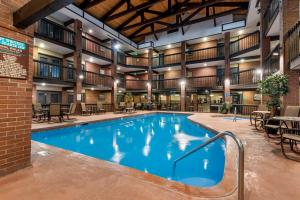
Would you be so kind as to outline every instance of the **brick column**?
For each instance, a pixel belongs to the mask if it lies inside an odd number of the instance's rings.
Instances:
[[[260,59],[260,66],[262,70],[264,69],[265,61],[270,52],[270,38],[266,36],[266,32],[264,24],[263,25],[264,20],[264,16],[266,12],[270,0],[261,0],[260,3],[261,10],[260,15],[261,26],[260,27],[260,50],[261,54]],[[264,75],[265,75],[264,71],[263,74]]]
[[[153,75],[152,64],[153,66],[152,60],[153,54],[153,50],[151,47],[148,52],[148,77],[147,92],[147,97],[149,102],[152,102],[152,83]]]
[[[280,45],[281,49],[280,50],[280,71],[284,74],[288,75],[289,79],[288,85],[289,87],[289,92],[283,99],[283,106],[285,107],[288,105],[299,105],[299,71],[295,70],[290,70],[289,61],[288,62],[289,53],[288,44],[285,40],[285,36],[290,29],[298,22],[299,18],[299,2],[298,0],[292,1],[294,0],[283,0],[281,5],[279,9],[280,21]]]
[[[118,84],[118,80],[119,82],[117,75],[117,51],[114,47],[117,43],[117,41],[113,40],[111,43],[111,50],[112,48],[111,55],[112,60],[111,69],[111,74],[113,83],[112,86],[111,99],[112,107],[112,111],[114,112],[116,108],[117,102],[117,98]]]
[[[78,115],[81,111],[81,107],[80,104],[82,101],[82,83],[83,79],[81,79],[82,77],[82,22],[78,20],[75,20],[74,24],[75,40],[75,49],[73,58],[74,60],[74,66],[76,70],[76,84],[74,90],[74,103],[78,104],[77,105],[76,112]]]
[[[183,41],[181,43],[181,80],[182,78],[180,85],[180,105],[181,111],[185,111],[186,97],[186,79],[187,75],[186,62],[186,43],[187,42]]]
[[[33,27],[24,30],[15,28],[13,25],[13,12],[29,1],[23,0],[18,1],[1,1],[0,12],[0,19],[1,23],[0,32],[0,36],[28,44],[27,45],[28,53],[26,60],[27,75],[25,79],[17,79],[0,77],[0,119],[1,123],[0,130],[0,176],[3,176],[28,166],[30,165],[31,151],[31,134],[32,112],[32,93],[33,87],[32,83],[33,75]],[[3,60],[2,55],[0,60]]]
[[[230,90],[230,32],[226,32],[224,35],[224,53],[225,59],[224,68],[225,66],[224,73],[224,97],[225,103],[231,103]]]

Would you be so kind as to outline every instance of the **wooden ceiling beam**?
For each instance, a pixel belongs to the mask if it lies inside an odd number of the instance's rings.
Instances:
[[[80,8],[83,10],[85,10],[99,4],[100,3],[106,0],[85,0],[79,5],[79,9]]]
[[[71,19],[69,20],[65,22],[64,21],[64,26],[66,26],[66,27],[74,23],[75,21],[75,19]]]
[[[138,26],[148,25],[155,22],[168,17],[180,14],[185,13],[188,11],[193,10],[199,8],[204,8],[208,6],[212,6],[217,3],[223,1],[221,0],[212,0],[210,1],[204,2],[196,5],[194,6],[185,6],[185,4],[181,3],[176,5],[171,8],[173,8],[171,12],[166,11],[165,13],[161,15],[150,19],[143,22],[137,23],[131,25],[125,26],[122,30],[122,31],[129,30],[133,28],[140,27]],[[186,3],[189,1],[187,0],[184,2]]]
[[[118,31],[120,31],[127,25],[132,21],[134,20],[141,15],[142,12],[136,12],[135,14],[130,17],[120,25],[118,25],[120,26],[115,29]]]
[[[185,0],[185,1],[180,4],[181,5],[177,4],[176,4],[169,9],[163,13],[163,15],[170,14],[170,13],[172,11],[173,12],[175,12],[191,0]],[[148,23],[144,25],[140,26],[140,28],[139,28],[131,34],[130,34],[129,38],[134,37],[139,33],[153,24],[158,21],[158,20],[152,23]],[[168,11],[171,10],[171,11],[170,12]],[[141,23],[143,23],[142,21]],[[120,30],[122,30],[121,28]]]
[[[74,2],[74,0],[41,0],[37,1],[35,0],[31,0],[22,7],[15,12],[14,11],[13,18],[13,22],[16,27],[25,29],[26,28],[36,22],[43,18],[44,18],[64,7]]]
[[[116,4],[107,12],[100,18],[100,21],[104,21],[103,22],[107,20],[111,15],[123,5],[128,1],[126,0],[121,0]]]
[[[249,4],[249,2],[227,2],[223,1],[225,2],[219,2],[213,5],[213,7],[235,7],[246,8],[244,9],[248,8]],[[202,4],[200,3],[190,2],[192,3],[187,3],[187,6],[196,6],[196,7]]]
[[[225,16],[231,14],[238,13],[246,9],[240,8],[236,8],[231,10],[215,14],[216,15],[211,15],[208,17],[204,17],[188,21],[183,24],[175,24],[169,27],[168,27],[154,31],[156,34],[162,32],[173,30],[179,28],[181,27],[179,26],[184,26],[191,25],[193,24],[202,22],[207,20],[211,20],[211,19],[220,17]],[[151,32],[145,33],[139,35],[135,34],[136,35],[132,35],[131,39],[143,37],[153,34],[152,30]]]
[[[110,21],[118,18],[131,13],[135,11],[144,10],[142,9],[148,8],[159,2],[163,1],[165,0],[154,0],[146,2],[134,7],[132,7],[126,10],[110,16],[106,19],[104,20],[106,21]]]

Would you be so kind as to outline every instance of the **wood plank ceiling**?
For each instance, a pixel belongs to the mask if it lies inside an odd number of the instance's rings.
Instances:
[[[246,16],[249,2],[249,0],[113,0],[76,0],[74,4],[79,7],[129,38],[137,42],[140,42],[144,40],[147,35],[154,35],[157,39],[157,34],[165,31],[180,30],[184,35],[184,28],[182,27],[207,20],[214,20],[214,24],[216,25],[216,18],[231,14],[244,18]]]

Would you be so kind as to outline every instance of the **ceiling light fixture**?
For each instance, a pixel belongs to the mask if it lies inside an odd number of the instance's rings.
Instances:
[[[94,30],[90,29],[89,28],[88,33],[92,34],[94,32],[92,31]]]
[[[117,44],[114,45],[114,49],[116,49],[116,50],[120,49],[121,45],[117,43]]]

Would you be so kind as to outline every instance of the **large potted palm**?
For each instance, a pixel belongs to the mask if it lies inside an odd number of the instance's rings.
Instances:
[[[262,94],[267,96],[267,107],[270,109],[273,116],[277,114],[278,108],[280,108],[281,101],[280,99],[288,93],[288,77],[287,75],[279,74],[274,74],[267,77],[263,80],[258,83],[258,89]]]

